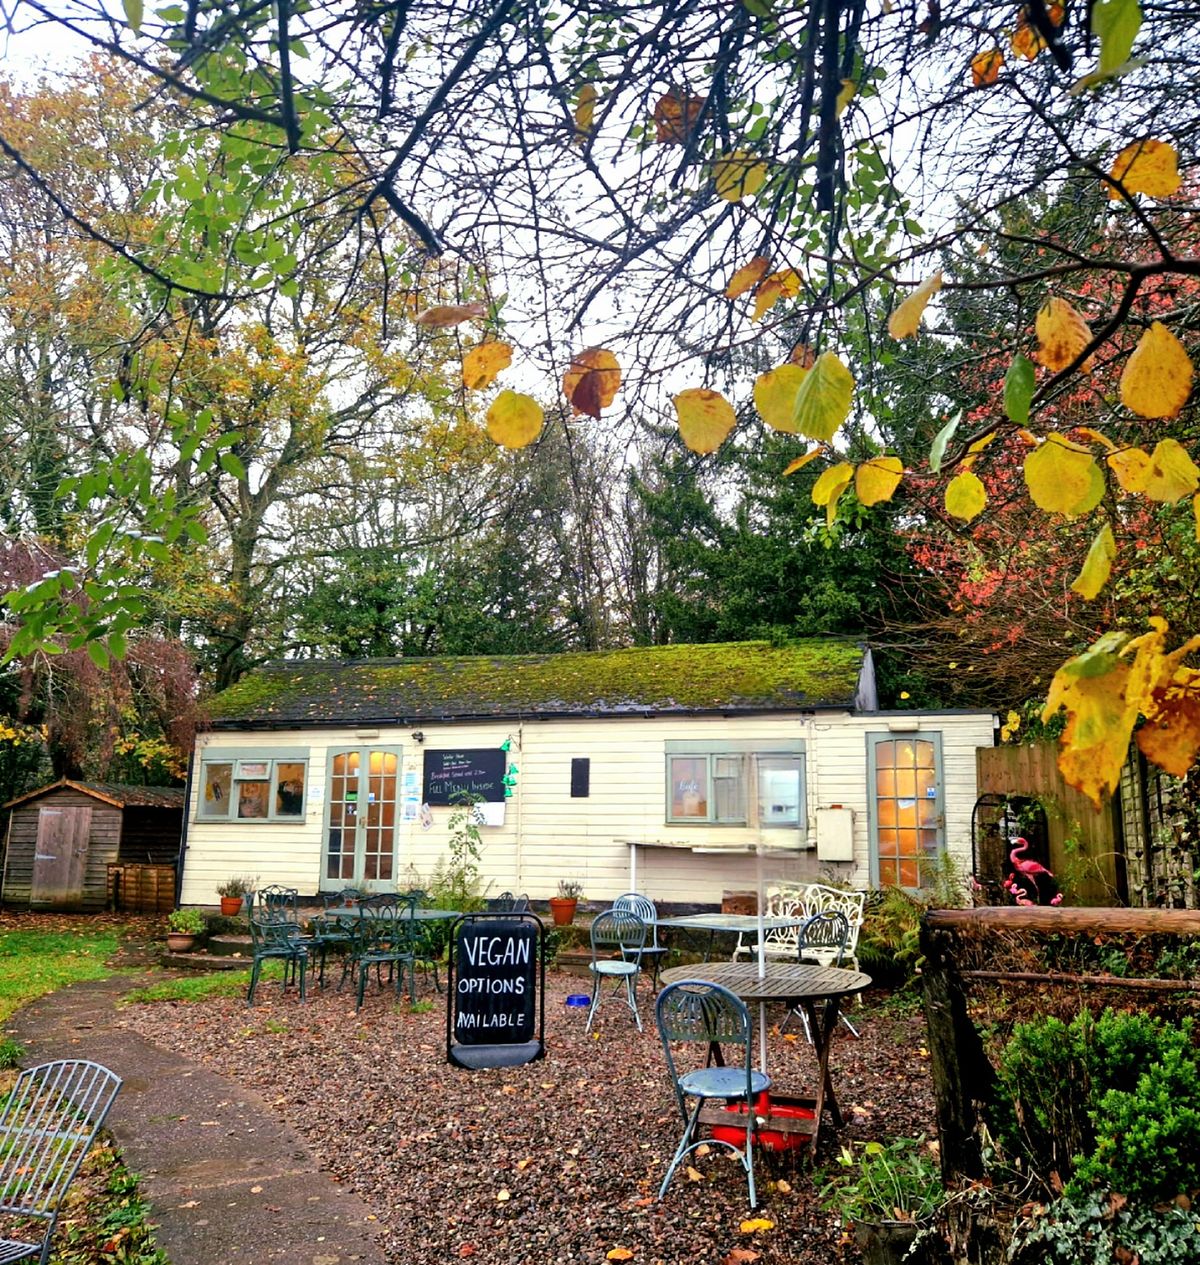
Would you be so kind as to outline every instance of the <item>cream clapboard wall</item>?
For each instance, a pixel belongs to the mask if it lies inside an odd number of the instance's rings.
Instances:
[[[413,742],[410,729],[379,729],[368,741],[351,729],[211,733],[200,736],[189,817],[182,904],[214,904],[217,884],[232,874],[249,874],[311,894],[320,886],[327,752],[366,747],[398,747],[404,767],[423,771],[423,748],[484,748],[511,740],[510,761],[518,766],[517,782],[501,827],[483,827],[483,876],[493,892],[511,888],[541,900],[555,893],[560,878],[580,879],[586,900],[604,902],[629,888],[630,849],[625,841],[680,841],[701,846],[729,842],[781,841],[782,830],[665,825],[665,742],[677,739],[752,742],[760,750],[782,749],[800,739],[805,743],[810,845],[794,856],[765,858],[764,877],[803,881],[832,877],[866,888],[870,874],[866,735],[902,731],[941,736],[946,842],[966,873],[971,861],[970,818],[976,795],[975,748],[993,743],[993,717],[987,713],[905,714],[793,713],[739,717],[621,718],[462,725],[423,724],[424,745]],[[200,760],[228,748],[307,752],[309,771],[304,821],[293,824],[201,822],[195,818]],[[659,901],[718,903],[727,890],[751,890],[756,882],[755,859],[643,845],[637,852],[637,888]],[[399,887],[427,881],[447,845],[450,808],[434,807],[434,827],[424,831],[418,822],[402,822],[398,834]],[[854,863],[832,864],[819,861],[815,849],[815,808],[837,804],[854,809]],[[590,759],[590,795],[570,798],[571,759]]]

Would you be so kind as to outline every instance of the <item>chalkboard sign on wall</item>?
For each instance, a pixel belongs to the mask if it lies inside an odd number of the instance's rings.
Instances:
[[[544,1002],[540,1011],[538,1006],[544,961],[540,921],[530,915],[515,917],[476,915],[457,924],[452,947],[448,996],[447,1030],[448,1056],[452,1063],[472,1069],[520,1065],[542,1056],[543,1049]]]
[[[431,805],[446,805],[454,803],[456,796],[465,794],[486,802],[503,802],[505,798],[504,780],[507,755],[502,748],[481,749],[425,749],[424,754],[424,773],[423,794],[424,802]]]

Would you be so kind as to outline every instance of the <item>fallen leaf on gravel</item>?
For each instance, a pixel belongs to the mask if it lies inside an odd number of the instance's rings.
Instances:
[[[742,1221],[740,1227],[740,1232],[744,1234],[754,1234],[767,1231],[774,1228],[775,1223],[768,1219],[759,1217]]]
[[[694,1182],[700,1182],[704,1180],[703,1174],[693,1167],[689,1166],[686,1169],[686,1174],[689,1181]]]
[[[851,1106],[850,1110],[852,1114],[859,1116],[866,1116],[870,1114],[869,1110],[863,1106],[855,1104]]]
[[[193,1208],[199,1206],[199,1200],[190,1200],[176,1206],[177,1208],[184,1209]]]
[[[496,1196],[496,1200],[499,1202],[507,1202],[511,1197],[510,1192],[506,1189],[501,1189]]]
[[[708,1155],[711,1151],[712,1148],[707,1144],[703,1144],[696,1148],[695,1153],[696,1157],[702,1157]]]
[[[745,1265],[758,1259],[761,1254],[753,1249],[745,1248],[733,1248],[723,1260],[722,1265]]]
[[[477,1254],[478,1249],[471,1243],[463,1243],[458,1250],[459,1257],[469,1257]]]
[[[532,1158],[525,1158],[517,1162],[517,1167],[519,1171],[523,1171],[534,1162]]]
[[[786,1042],[794,1044],[798,1039],[796,1034],[784,1034],[783,1039]]]
[[[626,1261],[632,1259],[634,1253],[630,1250],[626,1248],[618,1246],[610,1250],[606,1255],[606,1259],[616,1261]]]
[[[645,1207],[652,1206],[656,1201],[655,1199],[648,1197],[637,1199],[634,1206],[639,1207]]]
[[[779,1180],[776,1184],[776,1190],[781,1193],[786,1194],[792,1193],[792,1186],[785,1180]]]
[[[518,1092],[517,1087],[513,1085],[506,1085],[502,1088],[501,1092],[508,1095],[513,1095]]]

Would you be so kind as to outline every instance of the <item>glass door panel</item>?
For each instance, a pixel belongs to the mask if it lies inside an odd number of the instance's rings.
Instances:
[[[934,739],[915,738],[876,740],[873,747],[874,780],[873,823],[878,885],[918,888],[926,881],[926,862],[936,858],[941,844],[942,811],[940,781],[938,774],[938,744]]]
[[[397,790],[400,759],[399,752],[375,749],[331,753],[329,766],[328,803],[324,887],[355,885],[370,890],[394,890],[396,871]]]

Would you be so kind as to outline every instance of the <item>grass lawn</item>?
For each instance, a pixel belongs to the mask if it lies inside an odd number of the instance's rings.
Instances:
[[[0,933],[0,1024],[4,1024],[14,1011],[44,995],[73,983],[103,978],[115,972],[105,963],[117,950],[120,940],[120,930],[116,928],[92,930],[82,918],[76,930],[19,930]]]

